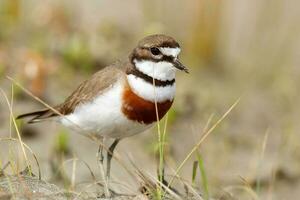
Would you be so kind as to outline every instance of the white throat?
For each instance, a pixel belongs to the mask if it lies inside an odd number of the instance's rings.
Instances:
[[[133,61],[137,69],[141,72],[153,78],[163,81],[169,80],[170,81],[174,79],[175,79],[176,68],[170,63],[168,62],[163,61],[157,62],[145,60],[141,60],[141,61],[134,59]]]

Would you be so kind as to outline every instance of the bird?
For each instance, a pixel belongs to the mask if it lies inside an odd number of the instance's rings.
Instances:
[[[106,177],[110,178],[110,172],[111,160],[114,150],[121,139],[140,133],[151,127],[159,120],[161,120],[171,107],[173,103],[175,95],[176,85],[175,81],[176,71],[181,71],[189,73],[188,68],[183,65],[179,60],[179,56],[181,49],[179,44],[173,37],[162,34],[156,34],[147,36],[140,40],[137,45],[132,51],[127,58],[122,61],[118,61],[100,70],[91,76],[91,78],[81,83],[74,91],[64,102],[50,109],[48,108],[24,114],[18,116],[17,119],[26,118],[30,118],[28,123],[35,123],[54,118],[63,125],[71,129],[77,130],[84,134],[93,134],[101,138],[108,138],[114,140],[107,153]],[[103,161],[102,148],[101,149],[102,162]]]

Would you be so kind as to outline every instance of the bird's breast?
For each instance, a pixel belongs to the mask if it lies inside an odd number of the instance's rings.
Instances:
[[[164,101],[157,102],[157,110],[156,107],[155,102],[150,101],[143,98],[139,96],[131,89],[129,85],[126,85],[123,92],[122,99],[122,108],[121,108],[123,113],[128,119],[139,122],[139,123],[150,124],[156,121],[161,119],[167,112],[170,108],[173,102],[173,99],[167,99]]]

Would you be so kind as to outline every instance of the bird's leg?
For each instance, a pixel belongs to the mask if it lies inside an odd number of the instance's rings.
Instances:
[[[167,187],[175,193],[178,194],[180,194],[176,189],[170,186],[168,182],[165,178],[165,170],[163,167],[162,173],[161,180],[162,178],[161,183],[162,184]],[[160,177],[158,177],[158,180],[160,180]]]
[[[102,173],[101,173],[103,176],[104,179],[104,166],[103,168],[104,164],[104,158],[103,154],[104,144],[104,140],[105,142],[104,138],[101,138],[101,139],[98,150],[97,154],[96,158],[97,156],[97,161],[99,162],[99,166]]]
[[[115,139],[111,146],[109,148],[107,154],[107,161],[106,176],[109,181],[110,175],[111,161],[113,154],[114,150],[119,142],[121,140],[119,139]]]
[[[110,197],[111,195],[108,184],[107,180],[105,176],[104,163],[104,159],[103,152],[105,140],[106,139],[102,138],[100,143],[99,146],[97,154],[97,162],[98,160],[101,176],[103,177],[104,181],[103,186],[102,184],[104,191],[104,196],[106,197]]]
[[[102,141],[102,144],[99,145],[99,147],[97,155],[98,159],[101,164],[102,166],[104,162],[103,150],[104,146],[103,148],[104,144]]]
[[[160,173],[160,171],[158,168],[157,173],[158,177],[157,177],[160,182],[161,180],[161,184],[162,184],[166,186],[168,186],[168,183],[165,179],[165,170],[164,167]],[[160,174],[161,173],[163,174]]]

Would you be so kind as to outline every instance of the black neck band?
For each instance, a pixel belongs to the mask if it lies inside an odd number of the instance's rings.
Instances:
[[[145,74],[140,71],[134,66],[134,67],[126,71],[128,72],[125,73],[130,74],[135,75],[135,76],[140,78],[151,84],[153,84],[154,81],[155,86],[160,86],[165,87],[163,86],[173,85],[175,83],[175,79],[163,81],[156,79],[155,79],[152,77]]]

